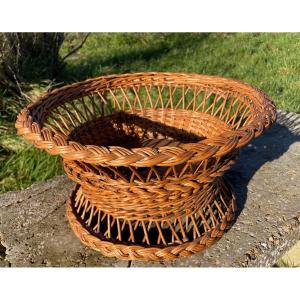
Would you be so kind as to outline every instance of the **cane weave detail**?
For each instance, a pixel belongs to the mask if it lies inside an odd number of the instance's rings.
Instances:
[[[86,244],[108,256],[115,256],[121,259],[158,260],[168,260],[186,256],[202,250],[223,234],[233,220],[235,207],[235,196],[223,175],[235,161],[239,150],[273,124],[277,116],[275,106],[265,93],[243,82],[215,76],[177,73],[156,73],[152,72],[104,76],[76,83],[51,91],[21,111],[16,122],[18,133],[37,147],[53,155],[60,155],[63,159],[65,172],[77,185],[67,205],[67,212],[71,226],[78,237]]]

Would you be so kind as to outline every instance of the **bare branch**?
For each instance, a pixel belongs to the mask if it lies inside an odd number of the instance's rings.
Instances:
[[[79,50],[83,46],[87,39],[90,34],[91,33],[87,33],[83,40],[82,41],[78,46],[73,49],[67,54],[62,58],[62,62],[63,62],[70,56]]]

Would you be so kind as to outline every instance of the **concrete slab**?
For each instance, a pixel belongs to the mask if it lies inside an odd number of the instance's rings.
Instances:
[[[227,175],[231,181],[238,196],[238,205],[237,220],[231,229],[214,245],[202,253],[187,258],[165,263],[158,263],[126,262],[104,257],[97,252],[89,249],[81,244],[70,229],[65,214],[64,204],[74,185],[64,176],[57,177],[44,183],[36,184],[24,191],[10,192],[0,196],[0,266],[77,266],[152,267],[206,267],[271,266],[289,249],[300,239],[300,115],[278,111],[278,121],[273,127],[243,150],[237,163]]]
[[[57,267],[55,266],[70,267],[86,266],[91,267],[95,266],[102,267],[128,267],[128,262],[118,260],[104,257],[84,246],[75,236],[71,230],[66,215],[65,202],[74,185],[71,181],[64,176],[60,176],[43,183],[38,183],[23,191],[5,193],[0,199],[0,266],[11,266],[26,267],[33,266],[37,267],[48,266]]]

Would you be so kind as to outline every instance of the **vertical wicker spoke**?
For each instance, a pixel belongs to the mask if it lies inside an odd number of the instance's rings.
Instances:
[[[108,241],[112,239],[121,243],[141,243],[141,245],[153,246],[154,245],[167,247],[169,245],[179,245],[195,239],[200,238],[204,234],[211,231],[218,224],[224,219],[225,212],[230,205],[227,198],[222,195],[228,195],[227,187],[220,182],[218,185],[218,196],[214,196],[214,188],[213,184],[206,188],[199,197],[200,202],[202,198],[207,199],[208,203],[204,206],[203,210],[199,210],[195,213],[189,213],[183,217],[158,221],[154,220],[127,220],[119,217],[115,217],[110,214],[101,211],[98,207],[94,205],[86,198],[80,189],[78,190],[76,200],[74,200],[74,206],[77,210],[78,215],[84,222],[85,226],[89,227],[96,234],[101,234]]]
[[[58,116],[57,118],[54,114],[50,116],[52,117],[51,118],[52,124],[49,123],[50,119],[49,119],[47,124],[49,128],[53,129],[58,133],[63,133],[65,135],[69,134],[68,133],[68,129],[66,128],[64,122],[63,124]]]
[[[239,129],[242,126],[246,125],[247,123],[248,118],[251,117],[251,113],[248,107],[245,107],[245,108],[239,119],[239,121],[234,126],[235,129]]]
[[[139,89],[139,87],[137,87],[133,86],[133,90],[135,97],[134,103],[135,103],[134,105],[135,109],[143,111],[141,110],[143,110],[143,106],[140,98],[138,93]]]
[[[133,228],[135,229],[133,230],[136,230],[140,222],[139,220],[136,220]]]
[[[121,231],[120,222],[119,218],[116,218],[117,226],[118,233],[117,238],[119,241],[122,241]]]
[[[75,129],[77,125],[81,123],[79,119],[77,117],[67,105],[68,104],[64,104],[62,107],[65,111],[67,116],[68,116],[70,122],[74,127]]]
[[[116,97],[114,93],[111,89],[108,89],[109,92],[112,97],[113,101],[113,107],[114,109],[118,108],[116,109],[121,110],[121,106],[118,99]]]
[[[132,108],[131,102],[128,98],[127,93],[127,88],[124,90],[121,86],[120,90],[122,94],[122,107],[123,111],[127,111],[129,109],[130,111],[134,111],[133,106]]]
[[[167,225],[168,224],[170,229],[172,233],[172,240],[174,239],[176,242],[181,243],[182,243],[180,239],[175,230],[170,222],[171,221],[167,221]]]
[[[194,229],[197,234],[199,238],[201,235],[199,231],[198,226],[196,223],[195,219],[193,215],[191,215],[191,219],[193,224],[193,231]]]
[[[148,174],[146,178],[146,182],[150,182],[151,178],[152,178],[152,174],[154,174],[153,168],[150,168],[148,172]]]
[[[199,94],[202,91],[196,87],[194,87],[191,89],[190,88],[187,90],[191,90],[192,92],[193,93],[192,96],[190,100],[186,99],[187,103],[186,106],[186,110],[190,110],[195,111],[196,103],[196,99]]]
[[[234,104],[234,111],[231,118],[229,118],[227,123],[231,125],[232,125],[233,129],[236,121],[236,120],[240,114],[241,107],[243,107],[243,103],[237,99],[237,100]]]
[[[144,236],[146,241],[148,245],[150,245],[150,241],[148,235],[148,234],[144,221],[141,221],[142,227],[144,232]]]
[[[155,175],[157,180],[159,181],[163,180],[162,179],[159,173],[156,169],[155,167],[151,167],[151,169]]]
[[[237,104],[239,100],[236,96],[234,99],[231,99],[230,104],[225,114],[224,115],[225,119],[222,119],[228,124],[229,124],[229,120],[232,115],[233,112],[236,104]]]
[[[92,219],[94,215],[94,206],[92,206],[91,209],[90,215],[86,223],[87,226],[90,226],[92,221]]]
[[[164,98],[167,99],[166,104],[166,106],[165,104],[166,108],[170,108],[173,109],[173,94],[172,87],[173,86],[170,85],[166,86],[166,88],[168,95],[168,96]]]
[[[130,180],[130,182],[133,182],[135,178],[138,178],[141,182],[145,182],[143,177],[139,174],[138,170],[133,167],[131,167],[129,166],[128,168],[132,173]]]
[[[154,107],[151,94],[150,95],[151,87],[150,85],[148,89],[148,87],[146,84],[145,88],[146,94],[147,96],[145,102],[145,108],[147,108],[148,101],[150,104],[150,108],[154,108]]]
[[[97,233],[99,233],[101,228],[100,229],[101,215],[101,211],[99,208],[97,211],[97,222],[95,226],[94,225],[93,230]]]
[[[130,234],[128,241],[130,241],[134,243],[135,241],[134,236],[134,232],[131,221],[130,220],[126,222],[128,222],[128,223]]]
[[[201,217],[203,222],[204,222],[204,225],[206,229],[206,231],[210,231],[211,229],[211,228],[208,222],[207,221],[207,220],[203,214],[201,210],[199,210],[198,213],[200,217]]]
[[[210,103],[208,103],[207,107],[204,112],[205,113],[212,115],[213,115],[213,113],[215,109],[217,103],[221,97],[220,95],[216,94],[212,94],[210,98],[211,99]]]
[[[205,108],[207,99],[211,96],[212,92],[207,90],[204,91],[203,100],[198,104],[198,108],[197,106],[196,111],[198,111],[203,112]]]
[[[228,100],[229,92],[226,92],[226,93],[218,95],[216,101],[216,105],[214,111],[213,109],[212,115],[220,118],[222,114],[226,104],[227,98]]]
[[[147,229],[146,229],[149,234],[151,228],[152,222],[153,221],[149,221],[148,224]],[[146,242],[146,237],[145,235],[142,241],[142,243]]]
[[[161,227],[161,224],[160,223],[156,221],[156,223],[155,221],[156,227],[158,231],[158,235],[157,244],[159,245],[161,242],[161,240],[163,244],[166,245],[167,245],[166,241],[163,234]]]

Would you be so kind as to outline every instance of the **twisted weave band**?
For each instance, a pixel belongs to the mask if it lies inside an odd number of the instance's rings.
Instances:
[[[175,246],[153,247],[128,244],[115,241],[103,240],[97,235],[92,232],[91,228],[85,224],[76,211],[74,204],[76,200],[76,193],[80,187],[77,185],[67,203],[67,215],[70,225],[76,236],[80,239],[82,243],[108,257],[115,257],[122,260],[158,261],[168,261],[189,256],[202,251],[213,244],[231,227],[234,217],[234,213],[236,209],[236,200],[235,196],[227,182],[222,179],[219,181],[220,189],[217,189],[217,193],[225,200],[228,207],[227,211],[224,214],[218,221],[215,227],[210,230],[205,232],[201,237],[196,238],[192,241],[183,243]]]
[[[208,189],[207,183],[212,183],[215,179],[219,177],[234,164],[237,156],[236,151],[213,168],[197,174],[186,174],[186,176],[176,178],[170,177],[163,181],[137,182],[134,185],[121,179],[113,179],[95,174],[91,172],[86,172],[73,161],[65,161],[63,166],[68,177],[82,186],[82,192],[91,203],[99,208],[115,217],[125,218],[129,220],[135,219],[144,220],[150,219],[157,220],[167,220],[185,215],[187,211],[195,211],[201,208],[204,200],[200,195],[204,189]]]

